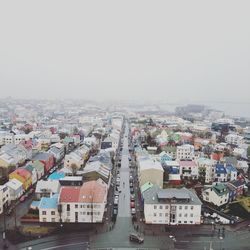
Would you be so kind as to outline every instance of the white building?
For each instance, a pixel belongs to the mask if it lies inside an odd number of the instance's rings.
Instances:
[[[23,183],[16,179],[13,179],[9,180],[6,184],[6,185],[8,188],[9,189],[10,201],[15,200],[17,200],[23,193],[24,192],[23,187]]]
[[[80,187],[74,187],[68,186],[62,187],[59,196],[59,203],[61,210],[61,222],[70,222],[77,223],[75,222],[92,223],[101,223],[103,220],[104,213],[107,201],[107,193],[108,191],[107,186],[104,182],[100,180],[86,182]]]
[[[215,161],[211,159],[207,158],[198,158],[196,161],[198,166],[199,172],[199,176],[204,175],[205,184],[206,183],[210,183],[214,181],[214,177],[215,167],[214,168]]]
[[[153,184],[157,185],[162,188],[163,186],[163,179],[164,171],[161,165],[158,161],[150,159],[151,158],[145,159],[141,158],[139,159],[138,160],[138,171],[139,185],[141,186],[146,183],[149,182],[150,182]]]
[[[229,135],[225,136],[225,141],[229,144],[231,144],[239,146],[242,144],[243,144],[244,140],[244,137],[236,134],[227,134]]]
[[[179,161],[179,164],[180,174],[182,178],[197,179],[198,179],[199,175],[198,167],[196,163],[193,161]]]
[[[0,188],[0,214],[2,214],[3,213],[4,205],[8,206],[10,201],[9,189],[8,189],[7,185],[1,185]]]
[[[56,161],[58,161],[62,159],[64,157],[65,153],[65,145],[61,143],[56,143],[51,145],[49,150],[48,153],[50,153],[55,157]]]
[[[41,198],[40,202],[38,206],[39,214],[39,221],[42,222],[60,222],[60,217],[58,209],[58,194],[53,195],[55,196],[49,197],[51,198],[45,197]]]
[[[228,203],[229,199],[229,193],[227,188],[224,184],[220,183],[216,183],[216,184],[210,187],[205,188],[203,192],[202,193],[203,200],[207,202],[211,203],[219,207],[220,206],[221,206]]]
[[[168,189],[161,189],[155,185],[143,192],[144,206],[144,210],[145,222],[148,224],[165,224],[169,225],[188,224],[201,224],[201,207],[202,203],[197,196],[194,191],[185,188],[179,189],[172,188]]]
[[[193,160],[194,158],[194,147],[193,145],[185,144],[186,145],[178,146],[177,145],[176,158],[177,160],[188,159]]]

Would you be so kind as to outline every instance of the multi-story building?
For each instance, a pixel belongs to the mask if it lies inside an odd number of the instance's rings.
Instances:
[[[179,161],[180,171],[181,177],[184,178],[194,179],[198,179],[199,175],[198,167],[196,163],[193,161]]]
[[[179,189],[172,188],[168,189],[162,189],[155,185],[143,192],[144,208],[145,222],[148,224],[166,224],[170,225],[187,224],[201,224],[201,207],[202,203],[197,196],[194,191],[185,188]]]
[[[1,185],[0,188],[0,214],[2,214],[4,209],[5,204],[6,205],[9,205],[10,198],[8,186],[6,185]]]
[[[185,144],[186,145],[178,146],[177,145],[176,159],[179,160],[186,160],[184,159],[194,160],[194,147],[193,145]]]
[[[238,145],[236,146],[242,145],[244,141],[244,137],[236,134],[227,134],[229,135],[225,136],[225,141],[229,144]]]
[[[226,186],[222,183],[216,183],[216,184],[210,187],[205,188],[202,193],[203,200],[209,203],[211,203],[219,207],[219,206],[223,206],[223,205],[228,203],[229,199],[229,192]]]
[[[102,223],[107,200],[107,190],[108,192],[107,186],[102,180],[98,179],[97,181],[93,181],[85,182],[81,187],[77,186],[78,187],[66,186],[61,188],[59,196],[60,216],[60,220],[63,222],[71,222],[98,223]]]

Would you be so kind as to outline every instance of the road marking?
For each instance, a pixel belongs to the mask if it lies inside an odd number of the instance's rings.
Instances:
[[[43,250],[47,250],[60,248],[65,247],[79,245],[83,245],[84,243],[84,245],[88,243],[86,242],[83,242],[79,243],[75,243],[62,245],[46,248],[41,249]]]

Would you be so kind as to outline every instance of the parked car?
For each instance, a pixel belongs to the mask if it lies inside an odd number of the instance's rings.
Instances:
[[[134,187],[130,188],[130,193],[133,194],[134,192],[134,188],[132,188]]]
[[[144,242],[144,239],[137,234],[131,233],[129,236],[129,240],[133,242],[136,242],[140,244]]]
[[[135,195],[133,194],[131,194],[130,198],[131,202],[134,202],[135,200]]]
[[[136,213],[136,212],[135,208],[131,208],[131,215],[135,215]]]
[[[131,208],[135,208],[135,202],[131,202],[130,205]]]
[[[26,198],[26,195],[23,195],[22,197],[21,195],[20,202],[24,202]]]

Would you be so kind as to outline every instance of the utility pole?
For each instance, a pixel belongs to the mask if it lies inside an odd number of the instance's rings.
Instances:
[[[3,206],[3,213],[4,225],[2,237],[3,239],[3,249],[7,249],[8,247],[8,246],[6,242],[6,216],[5,218],[6,214],[5,216],[6,210],[6,203],[4,203]]]

